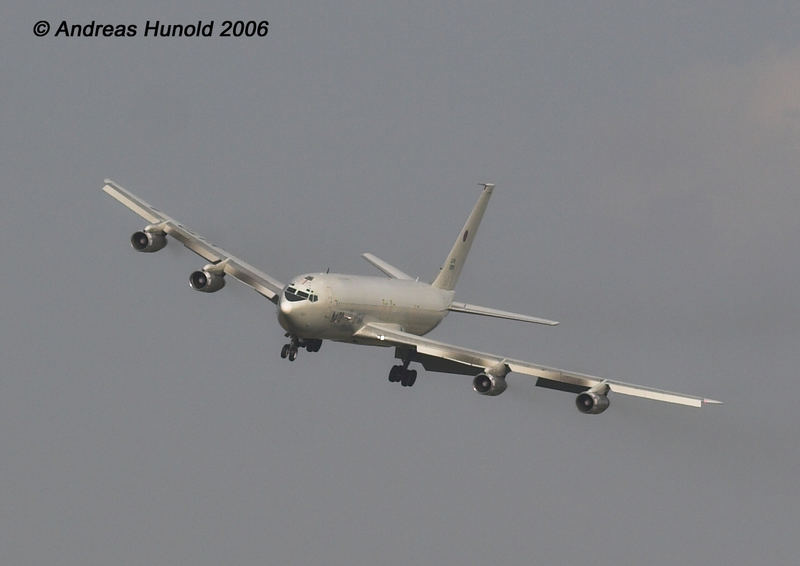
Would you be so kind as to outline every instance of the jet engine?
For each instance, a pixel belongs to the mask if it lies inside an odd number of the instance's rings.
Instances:
[[[590,390],[579,394],[576,399],[576,405],[579,411],[586,414],[599,414],[603,412],[608,408],[610,403],[607,396]]]
[[[213,272],[208,270],[206,267],[203,270],[195,271],[191,273],[189,280],[190,287],[195,290],[208,293],[217,291],[224,287],[225,283],[224,277],[224,273]]]
[[[150,231],[145,230],[135,232],[131,237],[131,244],[134,249],[140,252],[155,252],[160,250],[165,247],[167,243],[166,234],[162,231]]]
[[[507,389],[507,385],[505,377],[494,376],[489,374],[481,373],[476,376],[473,381],[473,389],[479,394],[491,396],[497,396]]]

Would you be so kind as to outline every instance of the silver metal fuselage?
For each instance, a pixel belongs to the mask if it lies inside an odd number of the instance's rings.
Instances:
[[[345,342],[384,345],[379,342],[353,336],[366,322],[377,322],[393,325],[409,333],[424,335],[436,327],[446,316],[454,295],[453,291],[434,288],[430,284],[417,281],[366,276],[322,273],[301,275],[292,279],[280,296],[278,303],[278,319],[281,326],[295,337],[306,339],[324,339]],[[285,290],[290,287],[316,296],[319,300],[288,300]]]

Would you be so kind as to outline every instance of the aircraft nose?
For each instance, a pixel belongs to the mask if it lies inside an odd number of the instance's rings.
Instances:
[[[281,313],[285,315],[289,315],[292,311],[292,307],[293,307],[292,303],[284,298],[281,298],[279,306],[280,308]]]

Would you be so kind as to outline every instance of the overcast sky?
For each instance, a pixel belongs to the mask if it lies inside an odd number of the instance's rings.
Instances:
[[[216,564],[598,564],[789,564],[797,561],[800,323],[798,212],[800,208],[800,4],[781,2],[550,2],[407,2],[379,8],[374,2],[177,2],[5,2],[0,9],[0,286],[0,562],[11,565]],[[498,184],[456,293],[464,301],[561,320],[555,329],[452,313],[431,335],[436,339],[578,371],[719,399],[726,405],[698,410],[615,395],[602,416],[579,415],[571,394],[534,387],[526,377],[512,374],[508,391],[495,399],[474,394],[469,377],[422,373],[412,389],[388,383],[392,351],[331,343],[291,364],[278,356],[284,340],[272,304],[235,281],[213,296],[190,291],[187,275],[205,262],[174,242],[158,254],[136,254],[127,240],[144,222],[99,190],[107,176],[281,281],[311,270],[377,274],[358,254],[368,250],[426,281],[434,277],[479,193],[481,180]],[[269,20],[267,38],[141,38],[146,20],[178,23]],[[31,30],[41,20],[138,25],[138,38],[39,38]]]

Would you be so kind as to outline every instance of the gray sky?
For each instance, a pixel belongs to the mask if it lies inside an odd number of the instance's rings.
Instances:
[[[551,3],[410,2],[379,8],[370,2],[109,3],[77,0],[59,8],[48,2],[5,2],[0,9],[0,255],[2,372],[0,376],[0,551],[4,565],[196,564],[787,564],[796,562],[800,472],[798,230],[800,159],[800,6],[792,3]],[[284,341],[271,304],[234,281],[214,296],[190,292],[186,279],[203,261],[174,243],[158,254],[135,254],[127,240],[143,223],[99,190],[107,176],[279,279],[316,270],[375,273],[358,255],[367,250],[424,279],[432,278],[477,197],[479,180],[498,184],[456,294],[461,300],[562,320],[556,329],[452,314],[432,337],[551,365],[722,399],[724,407],[696,410],[616,396],[602,417],[579,415],[570,394],[536,388],[520,375],[498,399],[477,396],[466,377],[424,373],[411,390],[388,384],[391,351],[328,343],[290,365],[277,355]],[[36,38],[31,30],[37,19],[78,23],[187,23],[202,19],[268,19],[270,34],[264,39]]]

